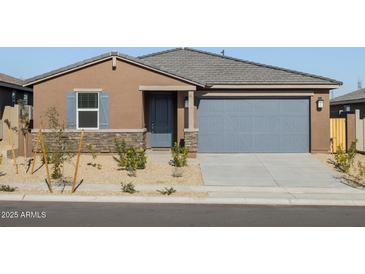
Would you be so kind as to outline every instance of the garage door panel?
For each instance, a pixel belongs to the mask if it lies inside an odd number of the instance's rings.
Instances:
[[[281,150],[283,152],[300,152],[307,151],[309,144],[309,140],[302,134],[288,134],[281,136],[280,144]]]
[[[271,115],[275,115],[280,112],[280,105],[276,102],[273,100],[265,100],[255,99],[250,102],[253,106],[254,110],[254,114]]]
[[[225,113],[235,113],[233,114],[242,113],[252,113],[253,111],[253,105],[249,102],[240,100],[236,100],[224,99],[226,100],[222,100],[222,101],[224,105]]]
[[[212,117],[207,116],[201,117],[199,120],[199,127],[203,132],[212,133],[210,132],[224,131],[225,122],[225,118],[223,115],[219,116],[215,115],[210,116]]]
[[[289,99],[285,99],[287,100],[280,102],[280,113],[283,115],[298,115],[298,113],[303,114],[307,113],[308,111],[309,106],[308,104],[308,100]]]
[[[251,132],[253,129],[253,122],[252,118],[243,116],[231,115],[229,116],[224,118],[224,130],[225,132],[229,131],[230,133],[245,132]]]
[[[198,149],[199,152],[309,152],[309,99],[299,98],[288,99],[286,98],[260,98],[224,99],[220,98],[210,99],[205,98],[200,100],[198,115],[199,130]]]
[[[222,148],[215,148],[218,149],[216,152],[229,152],[233,153],[238,151],[236,150],[243,151],[247,151],[251,149],[254,145],[254,142],[252,134],[231,134],[225,133],[224,136],[224,144]]]
[[[281,117],[280,120],[280,131],[285,131],[288,133],[299,133],[304,135],[308,132],[309,128],[308,121],[307,117]]]
[[[250,152],[279,152],[280,150],[280,135],[276,134],[255,134],[254,137],[254,146]]]
[[[199,143],[199,151],[202,152],[225,152],[224,145],[224,139],[223,135],[216,136],[215,134],[200,134],[199,132],[199,139],[204,140],[203,142]]]
[[[256,134],[265,133],[272,133],[279,132],[280,130],[280,119],[277,118],[279,117],[271,116],[258,116],[253,118],[253,134],[258,133]]]

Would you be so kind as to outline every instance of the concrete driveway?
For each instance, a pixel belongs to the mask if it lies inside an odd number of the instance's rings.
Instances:
[[[273,154],[268,153],[264,154],[199,154],[198,156],[201,166],[203,178],[206,185],[258,187],[321,187],[323,188],[334,187],[346,188],[347,186],[342,184],[331,169],[310,154],[301,153],[287,154]]]

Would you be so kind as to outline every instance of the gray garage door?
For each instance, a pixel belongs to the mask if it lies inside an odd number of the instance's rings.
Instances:
[[[305,98],[275,98],[231,99],[205,98],[199,100],[198,113],[198,125],[199,131],[198,152],[266,152],[270,153],[291,152],[309,152],[309,99]]]

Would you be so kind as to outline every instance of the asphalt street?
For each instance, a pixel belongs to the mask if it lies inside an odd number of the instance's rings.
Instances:
[[[294,227],[299,226],[365,226],[365,207],[342,207],[320,206],[275,206],[231,205],[183,204],[147,204],[125,203],[92,203],[70,202],[28,202],[0,201],[0,226],[57,227],[65,227],[69,226],[76,227],[91,227],[95,226],[104,227],[173,227],[177,226],[187,227],[200,226],[207,227],[211,226],[220,227],[259,226],[257,227],[275,226],[279,227],[288,226]]]

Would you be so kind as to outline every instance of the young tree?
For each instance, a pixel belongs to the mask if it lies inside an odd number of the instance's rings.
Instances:
[[[54,135],[53,146],[52,148],[48,146],[50,154],[50,163],[53,164],[52,179],[59,179],[63,177],[63,169],[65,161],[69,161],[74,155],[74,153],[68,152],[67,153],[68,139],[65,135],[65,128],[64,124],[60,122],[59,118],[59,114],[55,107],[49,107],[46,113],[46,116],[48,120],[48,126],[51,130]]]
[[[22,132],[23,142],[23,149],[24,157],[27,158],[27,148],[28,150],[27,141],[27,137],[29,133],[30,129],[30,117],[29,113],[26,108],[25,101],[23,100],[18,100],[19,110],[19,118],[20,123],[19,125],[21,134]]]

